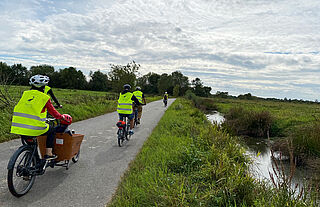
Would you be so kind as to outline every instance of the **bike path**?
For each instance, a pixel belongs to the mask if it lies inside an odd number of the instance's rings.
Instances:
[[[166,110],[161,100],[150,103],[143,107],[143,112],[141,124],[135,129],[135,133],[131,138],[129,142],[125,142],[123,147],[120,148],[117,143],[116,124],[119,115],[115,112],[89,119],[77,122],[71,125],[70,129],[74,129],[76,133],[84,134],[85,136],[81,146],[80,160],[75,164],[71,162],[69,171],[62,167],[48,168],[44,175],[37,177],[31,190],[25,196],[18,198],[14,197],[9,191],[7,185],[7,164],[11,156],[18,148],[21,144],[20,139],[14,140],[0,144],[0,207],[13,206],[17,207],[21,206],[31,206],[29,207],[48,206],[66,207],[73,206],[104,206],[108,203],[116,189],[121,177],[142,146],[144,142],[150,135],[152,131]],[[168,106],[170,106],[174,99],[169,99]]]

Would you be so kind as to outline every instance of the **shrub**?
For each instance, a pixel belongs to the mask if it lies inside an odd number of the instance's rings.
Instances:
[[[241,136],[262,137],[267,137],[267,133],[268,133],[272,125],[273,121],[273,119],[271,115],[268,111],[263,111],[259,112],[249,111],[246,110],[241,107],[237,107],[235,108],[231,108],[227,114],[225,116],[225,121],[223,125],[229,132],[235,135]]]

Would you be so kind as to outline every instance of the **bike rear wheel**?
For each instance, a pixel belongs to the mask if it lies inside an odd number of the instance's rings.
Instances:
[[[13,161],[13,165],[8,171],[7,179],[9,191],[16,197],[20,197],[24,195],[31,189],[36,177],[35,175],[30,173],[31,168],[35,168],[36,163],[36,159],[32,154],[32,149],[25,147],[15,153],[11,159]]]
[[[122,147],[123,145],[124,138],[125,134],[124,136],[124,130],[122,129],[123,130],[119,130],[118,133],[118,143],[119,147]]]

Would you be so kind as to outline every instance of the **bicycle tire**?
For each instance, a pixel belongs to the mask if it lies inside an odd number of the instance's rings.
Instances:
[[[33,149],[28,146],[23,146],[18,149],[11,158],[9,162],[8,167],[7,181],[9,190],[14,196],[19,197],[20,197],[26,194],[32,187],[35,181],[35,175],[28,175],[22,176],[17,174],[23,173],[22,169],[27,168],[34,167],[36,164],[36,157],[32,157],[32,150]],[[15,183],[14,175],[18,176],[19,181],[26,181],[24,186],[20,191],[15,185],[16,181]],[[31,158],[31,166],[24,166],[29,162]],[[17,159],[22,155],[21,161]],[[18,171],[19,167],[21,169]],[[24,163],[21,165],[19,164]],[[18,166],[15,165],[18,164]],[[24,155],[22,154],[25,153]]]
[[[72,159],[73,163],[74,163],[78,162],[80,154],[80,148],[78,152]]]
[[[130,123],[128,123],[126,127],[125,139],[128,141],[130,140],[131,135],[129,133],[130,127]]]
[[[123,130],[119,130],[118,135],[118,146],[121,147],[123,146],[123,142],[124,138],[123,139],[124,133],[123,135],[124,131]]]

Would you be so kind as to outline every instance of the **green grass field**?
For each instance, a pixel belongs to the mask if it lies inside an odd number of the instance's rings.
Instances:
[[[56,109],[62,114],[66,113],[72,116],[74,122],[86,119],[100,115],[110,112],[115,111],[116,109],[118,94],[114,93],[105,92],[89,91],[82,90],[64,89],[59,89],[53,88],[52,90],[59,101],[63,106],[63,108]],[[21,96],[24,90],[30,89],[30,87],[20,86],[11,86],[9,92],[9,93],[13,100],[13,102],[11,106],[0,109],[0,142],[7,141],[19,137],[16,135],[9,133],[10,129],[13,109],[16,103]],[[146,95],[147,102],[151,102],[162,98],[159,96],[150,96]]]
[[[246,100],[232,99],[214,98],[214,101],[218,108],[221,113],[227,113],[231,108],[236,107],[241,107],[248,110],[257,111],[269,111],[272,115],[274,117],[275,123],[279,129],[281,129],[286,136],[292,129],[305,124],[313,122],[317,119],[320,119],[320,104],[297,103],[281,102],[272,101],[264,100]]]
[[[314,198],[303,194],[296,199],[286,186],[281,184],[281,188],[275,189],[257,181],[252,178],[248,169],[249,160],[245,155],[245,151],[241,146],[237,137],[232,137],[210,123],[202,112],[194,107],[191,102],[184,99],[177,99],[168,109],[148,139],[143,145],[142,149],[125,174],[112,200],[107,206],[112,207],[159,206],[195,206],[267,206],[313,206]]]

